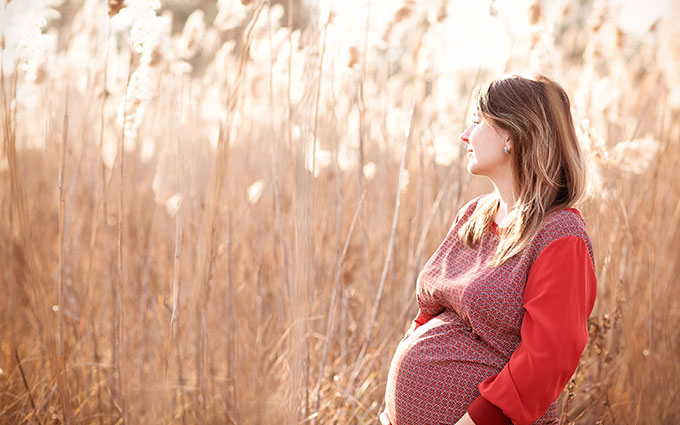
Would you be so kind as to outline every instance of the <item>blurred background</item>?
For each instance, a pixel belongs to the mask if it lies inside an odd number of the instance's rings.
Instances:
[[[145,424],[231,423],[238,424],[376,424],[392,353],[416,312],[415,281],[422,266],[444,238],[458,209],[472,197],[493,190],[489,180],[468,175],[460,135],[470,117],[473,88],[506,72],[541,72],[559,81],[570,95],[578,134],[589,159],[590,199],[580,207],[594,246],[599,295],[589,323],[590,340],[575,375],[559,399],[564,424],[680,424],[680,234],[680,26],[680,3],[670,0],[428,1],[100,0],[2,0],[0,7],[1,38],[0,255],[0,423]]]

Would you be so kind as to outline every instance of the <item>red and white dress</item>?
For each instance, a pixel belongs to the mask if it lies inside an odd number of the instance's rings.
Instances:
[[[493,223],[476,249],[467,248],[457,237],[458,230],[475,209],[479,196],[462,208],[443,242],[425,265],[417,280],[417,299],[419,310],[413,327],[402,339],[391,362],[386,389],[386,412],[392,425],[455,424],[467,411],[477,425],[514,424],[558,424],[556,400],[575,371],[587,341],[587,319],[592,311],[596,295],[596,281],[592,246],[579,210],[568,208],[549,214],[525,250],[499,267],[486,267],[485,263],[494,253],[499,240],[499,228]]]

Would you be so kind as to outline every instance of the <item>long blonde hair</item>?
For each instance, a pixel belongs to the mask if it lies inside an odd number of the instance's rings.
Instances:
[[[528,78],[513,74],[490,81],[478,89],[475,96],[478,110],[489,122],[507,131],[512,142],[511,157],[513,171],[520,189],[512,223],[503,230],[496,252],[489,260],[490,265],[499,266],[523,251],[540,227],[545,216],[557,210],[578,205],[585,198],[586,184],[586,166],[583,153],[576,135],[570,109],[570,101],[564,89],[556,82],[542,75],[535,75]],[[491,225],[500,202],[498,193],[480,199],[474,212],[460,229],[458,235],[467,247],[474,247],[481,241],[484,229]]]

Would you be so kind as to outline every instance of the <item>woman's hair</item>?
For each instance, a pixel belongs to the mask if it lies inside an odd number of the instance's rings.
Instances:
[[[540,227],[545,216],[554,211],[579,204],[585,196],[586,186],[586,166],[583,153],[576,135],[570,110],[570,101],[564,89],[556,82],[542,75],[527,77],[512,74],[490,81],[478,89],[475,95],[478,112],[492,124],[507,131],[512,142],[511,157],[513,173],[520,188],[512,224],[503,230],[496,252],[488,263],[497,267],[523,251]],[[474,212],[460,229],[458,235],[467,247],[474,247],[480,242],[485,228],[490,225],[500,204],[497,194],[481,198]]]

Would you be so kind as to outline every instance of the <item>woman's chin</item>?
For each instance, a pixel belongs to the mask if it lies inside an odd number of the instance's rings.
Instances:
[[[477,175],[478,171],[475,163],[470,161],[469,160],[466,167],[469,174],[470,173],[472,175]]]

